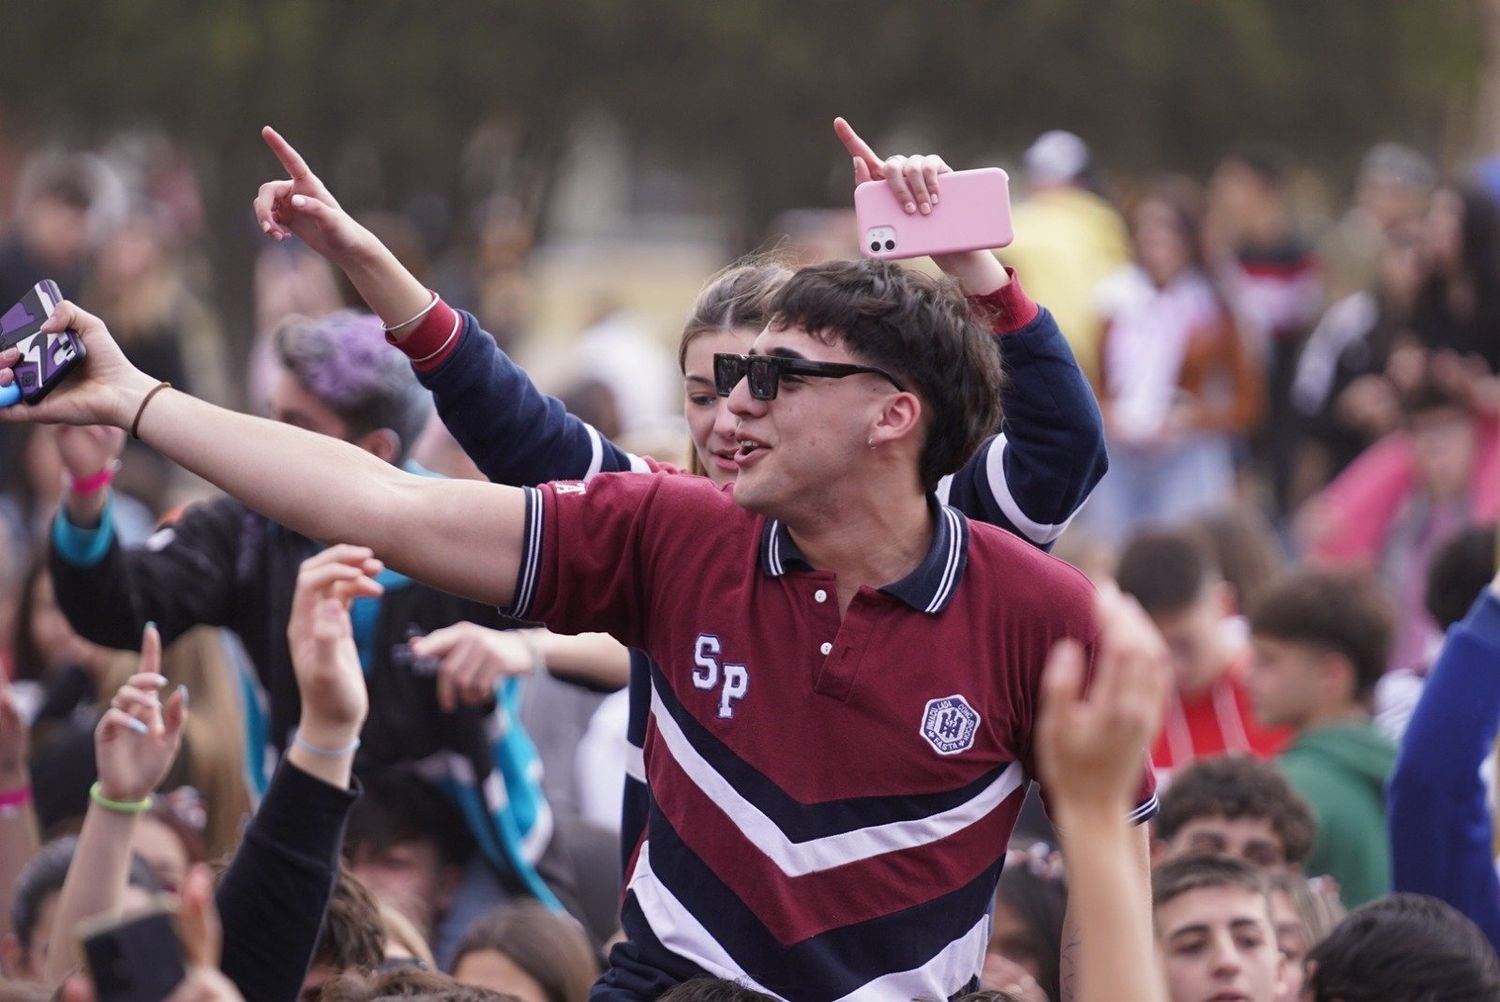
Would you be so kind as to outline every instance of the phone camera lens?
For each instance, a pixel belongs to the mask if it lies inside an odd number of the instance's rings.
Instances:
[[[881,248],[881,243],[877,240],[871,242],[870,247],[871,252],[878,252]]]
[[[895,249],[895,241],[889,239],[885,241],[884,248],[887,251],[891,251]]]

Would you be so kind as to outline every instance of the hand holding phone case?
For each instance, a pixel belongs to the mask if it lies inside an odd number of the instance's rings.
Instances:
[[[1007,173],[997,167],[946,173],[938,179],[939,200],[929,215],[907,214],[885,180],[865,182],[855,189],[855,206],[861,253],[866,257],[890,260],[1002,247],[1013,241]]]
[[[32,405],[44,397],[85,357],[86,350],[80,337],[72,330],[48,334],[40,334],[40,328],[63,298],[55,283],[44,279],[35,285],[21,300],[0,316],[0,350],[19,346],[21,358],[14,371],[21,399]]]

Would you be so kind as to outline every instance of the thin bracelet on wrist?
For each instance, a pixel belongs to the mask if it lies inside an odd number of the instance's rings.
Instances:
[[[93,803],[110,812],[125,814],[139,814],[150,810],[153,804],[153,798],[149,795],[137,801],[117,801],[106,798],[102,792],[102,784],[97,781],[90,787],[89,794],[90,798]]]
[[[316,745],[302,738],[300,731],[293,731],[292,741],[293,745],[317,757],[331,759],[342,758],[354,754],[361,745],[361,739],[356,736],[350,744],[338,749],[331,749]]]
[[[171,388],[170,381],[161,381],[149,391],[145,395],[137,411],[129,430],[130,435],[132,439],[139,440],[138,431],[141,419],[147,406],[156,395],[163,390]]]
[[[437,304],[439,300],[438,294],[434,291],[429,290],[431,298],[426,305],[409,319],[393,325],[381,325],[385,333],[390,334],[401,329],[415,324],[428,314]]]

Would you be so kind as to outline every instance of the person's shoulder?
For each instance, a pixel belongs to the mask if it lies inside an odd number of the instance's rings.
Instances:
[[[598,499],[594,503],[636,505],[649,510],[653,518],[668,518],[676,529],[749,525],[756,521],[756,517],[734,502],[732,485],[718,486],[706,477],[667,471],[649,473],[624,471],[598,474],[584,482],[557,482],[550,487],[558,496],[570,493]]]
[[[970,520],[970,569],[979,575],[983,588],[1002,590],[1007,600],[1034,606],[1040,611],[1077,613],[1092,617],[1095,595],[1094,585],[1080,569],[1029,544],[1013,533],[989,524]]]

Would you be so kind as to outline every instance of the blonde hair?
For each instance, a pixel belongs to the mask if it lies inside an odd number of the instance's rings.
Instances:
[[[181,752],[164,788],[189,784],[201,794],[205,811],[204,842],[207,858],[216,858],[232,851],[238,843],[243,820],[252,809],[245,781],[245,741],[240,697],[218,628],[199,625],[180,636],[163,650],[162,671],[172,686],[185,685],[190,693],[190,709]],[[103,702],[138,669],[139,655],[127,655],[113,662],[103,677]]]
[[[750,256],[728,266],[711,277],[696,297],[679,342],[678,354],[679,368],[685,375],[686,353],[691,342],[703,334],[749,328],[758,330],[766,325],[770,317],[769,306],[775,294],[793,273],[781,255],[774,252]],[[695,475],[707,475],[695,448],[690,448],[689,469]]]

